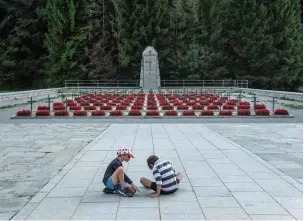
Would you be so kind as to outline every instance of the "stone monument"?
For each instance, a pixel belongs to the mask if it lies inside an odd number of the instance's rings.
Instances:
[[[156,90],[160,88],[160,74],[159,69],[158,54],[154,48],[150,46],[148,46],[144,51],[142,54],[141,68],[140,79],[140,86],[144,91],[149,90]]]

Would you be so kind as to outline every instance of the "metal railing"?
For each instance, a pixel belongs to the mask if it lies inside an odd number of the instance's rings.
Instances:
[[[65,80],[65,87],[68,88],[130,88],[139,87],[139,80]]]
[[[161,80],[161,88],[187,88],[194,87],[201,88],[218,87],[225,88],[229,87],[240,88],[248,88],[248,80]],[[68,88],[139,88],[139,80],[101,80],[103,81],[97,80],[65,80],[65,87]]]
[[[201,88],[216,87],[221,87],[226,88],[224,87],[244,88],[248,88],[248,80],[162,80],[161,83],[161,87],[164,88],[182,88],[197,87]]]

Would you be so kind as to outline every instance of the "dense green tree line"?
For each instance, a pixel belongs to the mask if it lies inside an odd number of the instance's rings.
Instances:
[[[139,79],[142,51],[148,46],[154,46],[159,55],[161,79],[217,80],[228,79],[246,79],[250,81],[250,87],[257,88],[296,91],[302,84],[302,1],[278,0],[274,1],[258,0],[247,0],[243,1],[229,0],[48,0],[0,0],[0,88],[14,90],[62,86],[65,80],[76,80]]]

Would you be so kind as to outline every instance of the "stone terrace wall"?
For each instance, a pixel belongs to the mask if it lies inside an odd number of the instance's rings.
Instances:
[[[53,97],[57,96],[58,94],[58,88],[54,88],[50,89],[43,89],[39,90],[23,91],[19,92],[3,93],[0,94],[0,107],[1,107],[9,105],[13,105],[18,104],[25,103],[30,100],[31,96],[33,99],[34,100],[38,100],[47,98],[48,96]]]

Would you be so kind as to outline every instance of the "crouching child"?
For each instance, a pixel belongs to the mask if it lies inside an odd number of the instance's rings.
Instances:
[[[158,156],[151,155],[147,160],[148,167],[153,171],[153,175],[155,179],[155,182],[153,182],[148,179],[144,177],[141,178],[140,181],[145,187],[154,190],[155,192],[151,194],[151,197],[157,197],[162,194],[171,194],[177,191],[179,187],[179,184],[183,177],[183,174],[180,172],[176,173],[171,163],[167,160],[162,160],[157,157]]]

